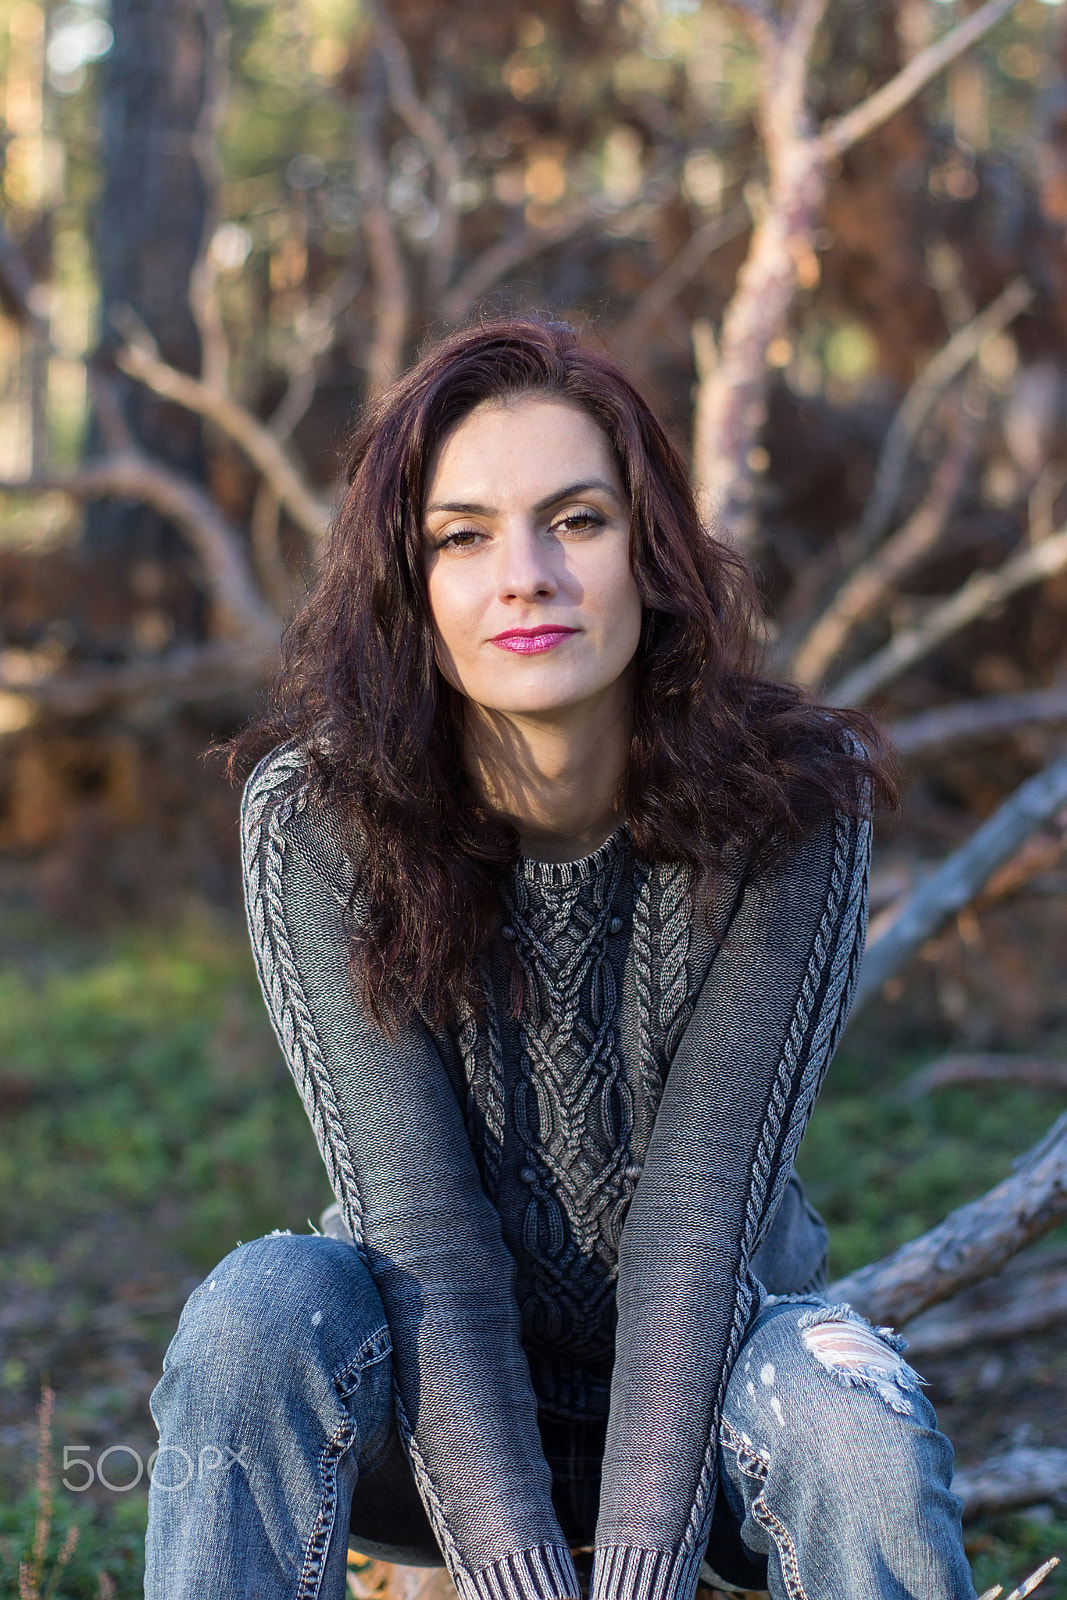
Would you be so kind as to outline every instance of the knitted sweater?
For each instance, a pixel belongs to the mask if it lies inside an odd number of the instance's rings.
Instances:
[[[504,927],[525,980],[521,1019],[508,1008],[509,965],[498,947],[483,968],[486,1014],[432,1034],[417,1018],[392,1042],[362,1013],[348,982],[344,918],[354,879],[335,814],[313,799],[305,756],[286,745],[261,762],[246,788],[241,827],[249,924],[267,1006],[308,1112],[345,1219],[380,1290],[392,1338],[398,1420],[441,1551],[463,1600],[562,1600],[580,1593],[537,1429],[538,1412],[573,1418],[608,1417],[591,1599],[692,1600],[714,1505],[719,1410],[730,1369],[762,1299],[761,1275],[775,1290],[803,1288],[817,1270],[820,1244],[789,1186],[794,1156],[846,1016],[865,935],[869,823],[835,816],[760,877],[726,868],[709,919],[693,916],[687,870],[637,858],[625,825],[594,853],[571,864],[521,860],[503,886]],[[775,1253],[772,1226],[784,1195],[789,1222]]]

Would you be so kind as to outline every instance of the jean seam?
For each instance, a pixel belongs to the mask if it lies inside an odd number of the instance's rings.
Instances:
[[[350,1419],[346,1417],[320,1453],[319,1466],[322,1494],[318,1514],[307,1545],[295,1600],[315,1600],[321,1581],[325,1547],[336,1516],[337,1502],[337,1469],[341,1459],[353,1442],[354,1431]]]
[[[723,1442],[734,1454],[739,1472],[760,1485],[760,1491],[752,1505],[752,1515],[774,1541],[788,1595],[794,1600],[809,1600],[801,1579],[795,1545],[787,1528],[770,1508],[764,1495],[770,1463],[769,1458],[736,1433],[729,1423],[722,1419],[721,1430]]]
[[[391,1335],[386,1325],[367,1337],[357,1352],[340,1372],[334,1375],[332,1380],[339,1395],[344,1398],[359,1387],[364,1373],[371,1367],[388,1358],[392,1352]],[[350,1384],[350,1388],[343,1387]]]

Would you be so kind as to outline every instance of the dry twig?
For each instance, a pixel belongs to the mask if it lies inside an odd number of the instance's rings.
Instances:
[[[997,569],[974,572],[954,594],[934,605],[918,624],[901,630],[883,649],[877,652],[825,691],[828,702],[842,706],[859,706],[970,624],[986,615],[1015,594],[1067,568],[1067,526],[1057,532],[1036,545],[1020,549]]]
[[[747,206],[739,204],[705,222],[681,247],[661,273],[646,288],[618,330],[618,348],[624,359],[633,361],[639,358],[640,351],[655,321],[702,268],[710,256],[722,245],[737,237],[750,226],[750,215]]]
[[[123,324],[129,341],[114,356],[118,367],[156,393],[210,420],[248,456],[296,523],[313,541],[321,539],[329,517],[329,507],[315,496],[273,432],[227,392],[209,387],[204,382],[169,365],[160,357],[148,332],[124,317]]]
[[[816,618],[796,650],[792,663],[792,675],[800,682],[809,686],[821,680],[831,662],[840,656],[853,630],[882,606],[902,576],[930,553],[940,538],[974,456],[985,407],[964,404],[959,425],[922,503],[884,545],[845,581],[820,616]]]
[[[1012,1275],[1000,1304],[972,1306],[967,1295],[959,1297],[966,1305],[953,1300],[943,1307],[934,1309],[908,1324],[909,1360],[916,1363],[986,1346],[1007,1343],[1044,1332],[1067,1322],[1067,1275],[1061,1266],[1058,1270],[1043,1273],[1035,1271],[1026,1276]],[[984,1282],[975,1293],[990,1287]]]
[[[917,760],[936,755],[952,747],[985,740],[1029,727],[1067,723],[1067,687],[1055,687],[987,697],[938,708],[903,719],[890,725],[890,732],[896,748],[901,754]]]
[[[457,151],[442,124],[416,92],[410,56],[383,0],[369,0],[369,8],[386,70],[389,98],[395,110],[422,145],[434,170],[438,222],[432,239],[428,288],[432,299],[444,289],[452,274],[458,238],[458,212],[455,200],[455,190],[461,175],[461,165]]]
[[[1022,278],[1013,279],[999,295],[975,318],[957,330],[915,378],[896,414],[883,443],[873,486],[855,536],[856,553],[862,555],[874,545],[888,526],[898,500],[908,456],[935,403],[952,382],[1003,329],[1031,304],[1034,293]]]

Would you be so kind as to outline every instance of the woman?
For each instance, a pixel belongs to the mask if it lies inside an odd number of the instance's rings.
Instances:
[[[951,1453],[892,1335],[822,1301],[826,1236],[790,1174],[807,1117],[844,1022],[863,943],[871,796],[888,793],[865,719],[804,705],[795,690],[761,680],[753,667],[750,588],[736,558],[701,529],[680,456],[624,374],[560,324],[510,320],[454,335],[369,410],[351,448],[347,491],[317,585],[289,634],[274,714],[239,746],[282,740],[247,785],[242,830],[250,927],[268,1007],[317,1135],[339,1206],[338,1237],[274,1235],[235,1250],[188,1302],[152,1402],[162,1439],[152,1490],[146,1594],[341,1598],[349,1536],[362,1552],[423,1566],[444,1560],[464,1600],[565,1600],[580,1593],[571,1550],[592,1545],[594,1600],[690,1600],[701,1573],[800,1600],[973,1597],[950,1480]]]

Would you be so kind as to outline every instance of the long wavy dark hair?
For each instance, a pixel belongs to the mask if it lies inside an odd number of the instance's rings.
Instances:
[[[468,328],[439,344],[362,414],[348,450],[347,486],[314,587],[287,632],[269,711],[230,745],[231,768],[283,738],[306,746],[354,860],[360,916],[351,918],[353,976],[365,1007],[389,1031],[417,1012],[435,1027],[453,1019],[462,1001],[481,1009],[478,961],[500,923],[498,880],[518,857],[518,830],[482,805],[463,768],[463,698],[438,672],[423,563],[422,510],[435,450],[475,406],[533,396],[556,399],[589,413],[609,441],[631,508],[630,559],[644,614],[633,679],[633,732],[629,759],[617,799],[639,855],[691,867],[698,906],[707,902],[727,850],[739,849],[762,864],[836,809],[856,815],[893,798],[879,735],[867,716],[808,704],[796,687],[760,676],[756,595],[745,563],[700,523],[683,458],[630,379],[613,360],[561,323],[511,318]]]

